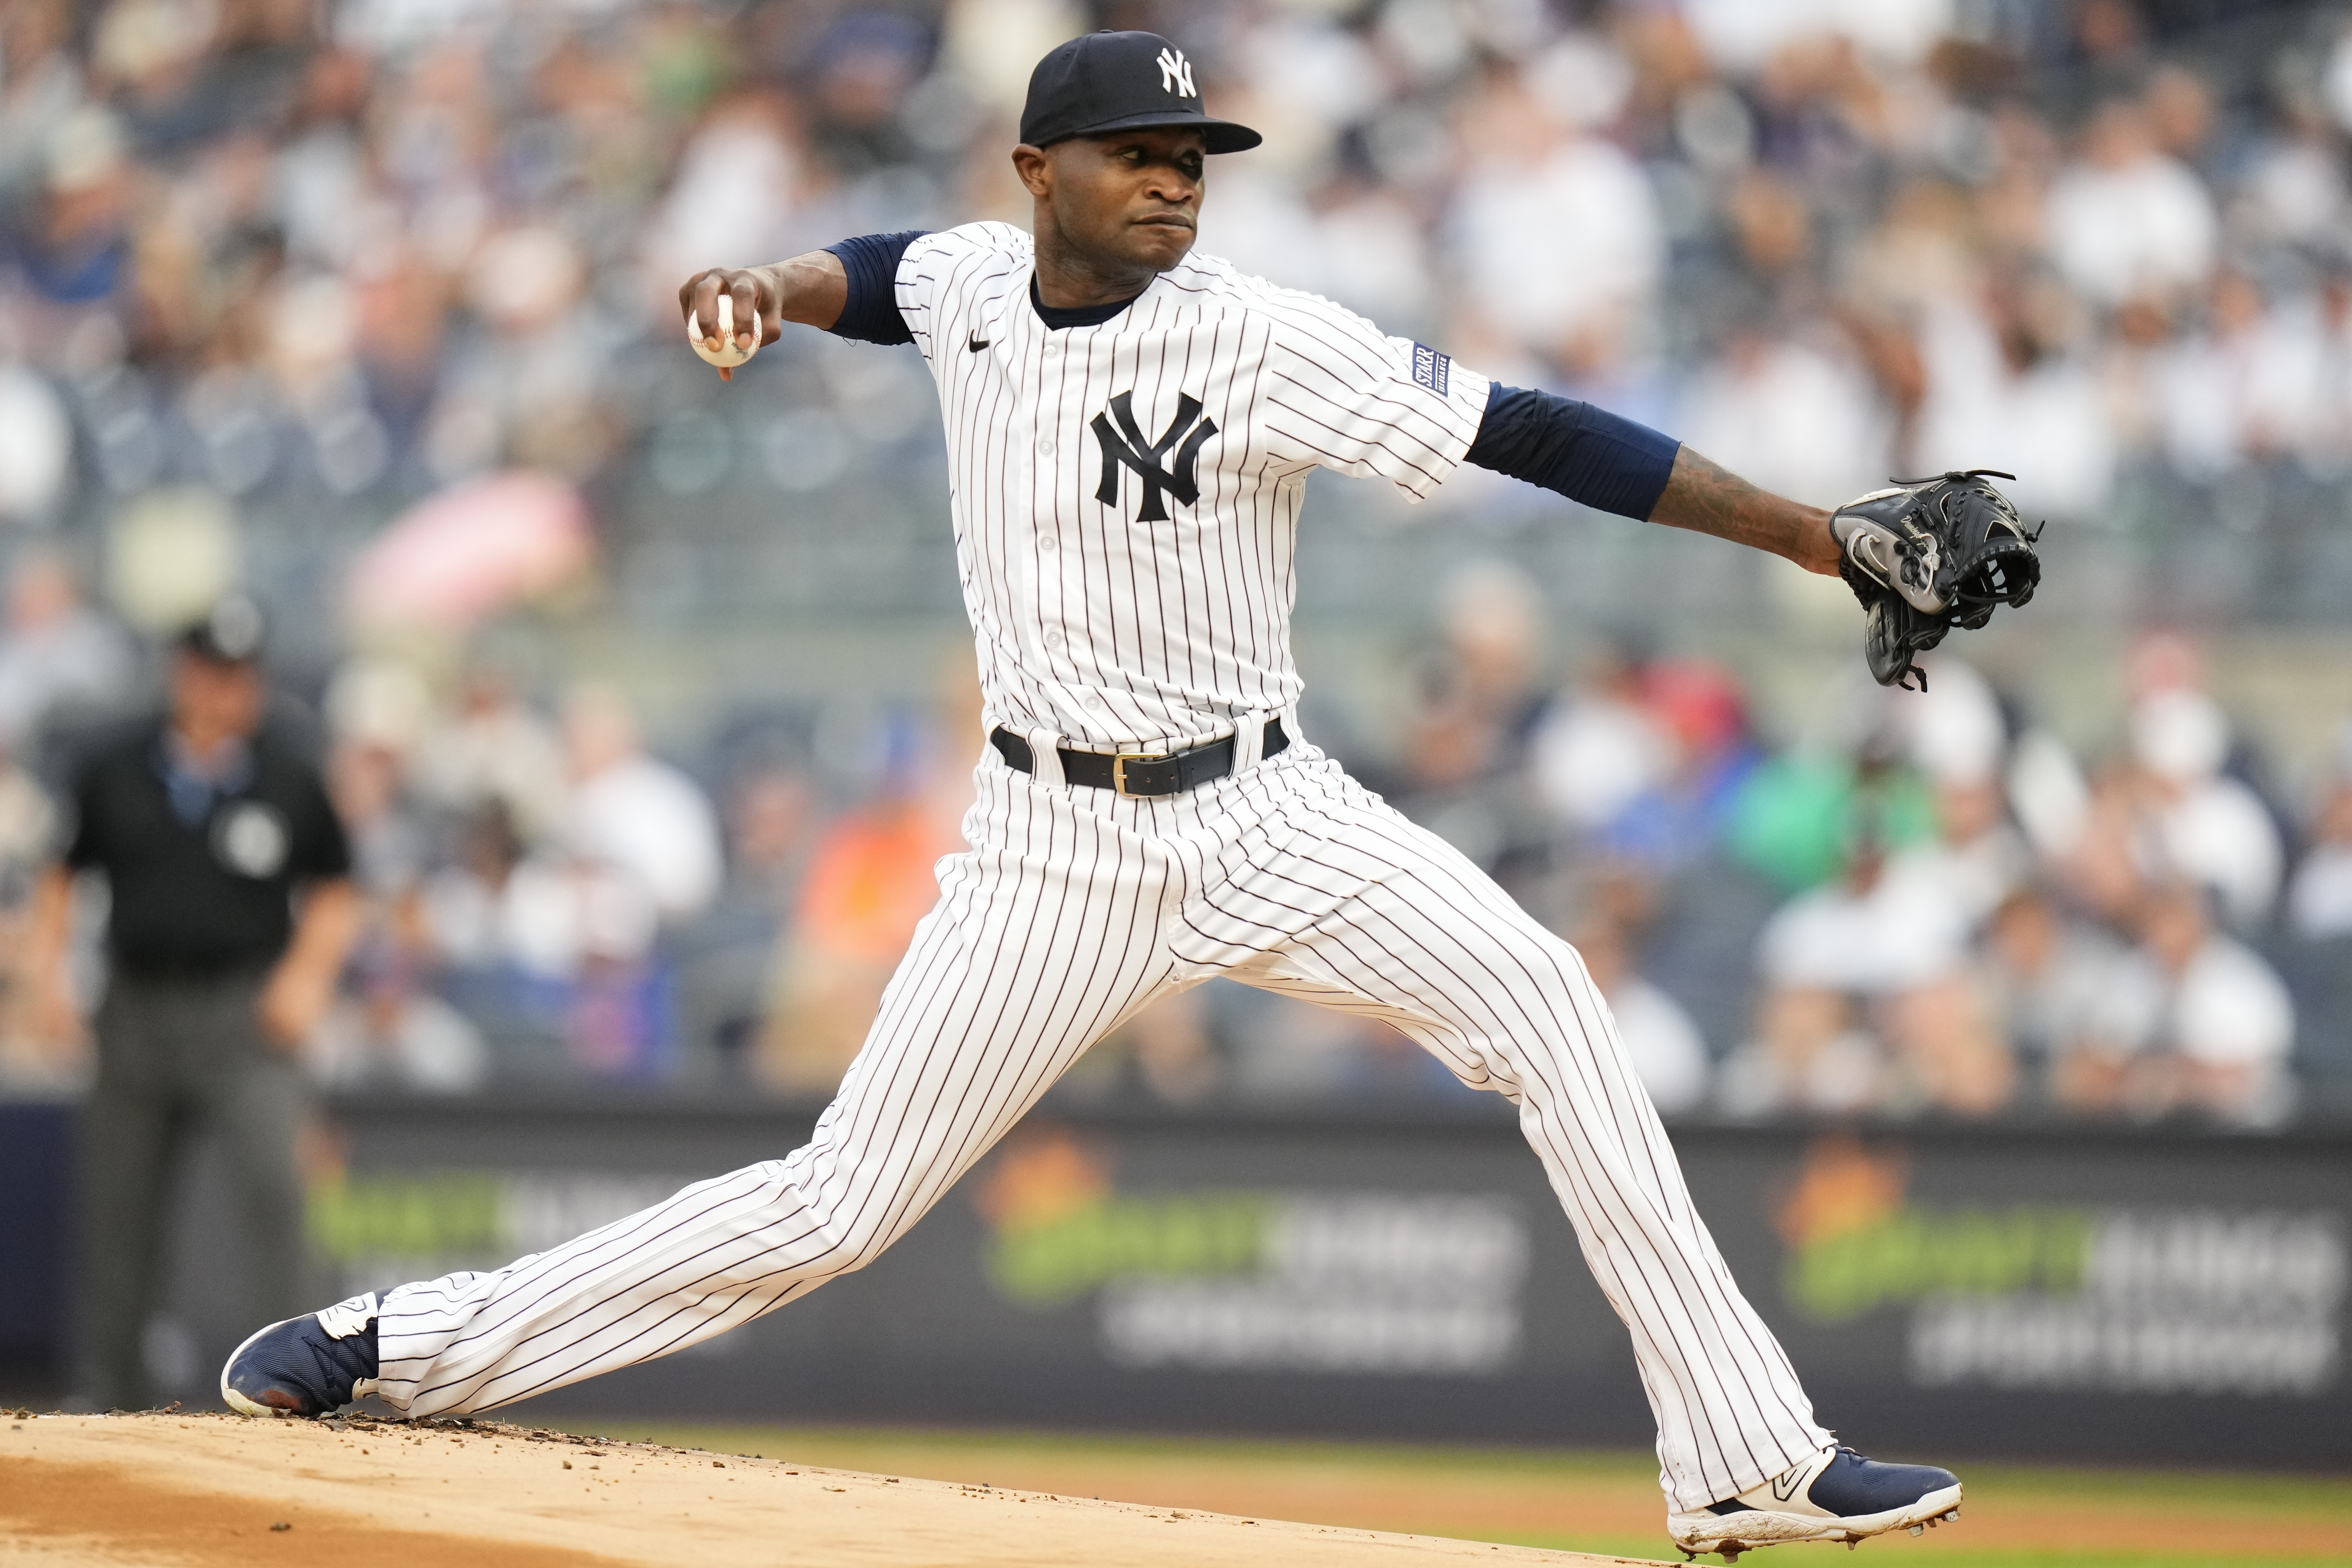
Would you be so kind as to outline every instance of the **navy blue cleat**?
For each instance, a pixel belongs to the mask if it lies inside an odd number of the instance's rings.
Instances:
[[[321,1416],[334,1412],[373,1387],[378,1372],[376,1296],[368,1292],[319,1311],[268,1326],[248,1338],[227,1360],[221,1375],[221,1396],[231,1410],[247,1416]]]
[[[1906,1528],[1916,1534],[1933,1524],[1957,1518],[1963,1489],[1958,1477],[1938,1468],[1880,1463],[1865,1458],[1842,1444],[1825,1448],[1748,1491],[1694,1512],[1669,1512],[1669,1530],[1676,1545],[1688,1556],[1719,1552],[1728,1563],[1747,1549],[1799,1541],[1843,1542],[1851,1547],[1867,1537]]]

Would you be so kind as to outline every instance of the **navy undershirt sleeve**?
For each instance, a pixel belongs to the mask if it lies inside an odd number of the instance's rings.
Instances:
[[[1648,519],[1667,482],[1681,443],[1661,433],[1590,405],[1542,392],[1495,384],[1476,434],[1465,460],[1552,490],[1593,508],[1638,520]]]
[[[840,258],[847,279],[847,298],[841,314],[828,331],[842,337],[882,344],[911,343],[912,335],[898,307],[895,289],[896,271],[908,247],[929,231],[913,230],[847,238],[824,248]]]

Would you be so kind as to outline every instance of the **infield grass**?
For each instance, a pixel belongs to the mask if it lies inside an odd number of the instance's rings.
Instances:
[[[835,1426],[685,1425],[617,1421],[567,1423],[575,1430],[822,1466],[1341,1526],[1680,1561],[1665,1539],[1653,1458],[1632,1452]],[[1921,1536],[1869,1541],[1852,1557],[1837,1547],[1781,1548],[1741,1559],[1744,1568],[1896,1568],[1915,1559],[1921,1568],[2245,1568],[2285,1563],[2352,1568],[2352,1477],[1970,1464],[1958,1466],[1968,1492],[1960,1521]]]

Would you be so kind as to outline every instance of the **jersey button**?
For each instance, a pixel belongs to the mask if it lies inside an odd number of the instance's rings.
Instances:
[[[1060,344],[1056,342],[1049,340],[1044,346],[1043,353],[1045,357],[1050,358],[1056,356],[1060,351]]]
[[[1057,627],[1049,627],[1045,633],[1043,639],[1044,646],[1048,649],[1057,651],[1062,647],[1064,641],[1063,632]]]
[[[1041,534],[1039,538],[1040,548],[1049,552],[1058,550],[1058,534],[1048,531]]]
[[[1086,705],[1089,710],[1098,712],[1103,711],[1107,705],[1103,697],[1098,693],[1090,693],[1086,700]]]
[[[1041,437],[1037,443],[1037,451],[1042,455],[1049,457],[1055,453],[1055,441],[1050,437]]]

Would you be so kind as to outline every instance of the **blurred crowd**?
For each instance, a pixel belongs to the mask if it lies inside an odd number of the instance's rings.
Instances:
[[[373,912],[341,1004],[311,1048],[322,1079],[455,1091],[514,1079],[824,1088],[839,1071],[954,839],[973,708],[968,668],[893,710],[844,714],[793,687],[659,759],[627,691],[499,654],[499,616],[583,588],[624,552],[624,518],[709,492],[730,462],[801,508],[931,443],[925,384],[906,356],[794,337],[745,374],[777,395],[725,427],[696,412],[712,385],[676,344],[676,284],[700,266],[769,260],[855,233],[1026,215],[1003,159],[1031,64],[1087,26],[1150,26],[1190,51],[1214,110],[1265,131],[1265,148],[1213,169],[1202,247],[1349,305],[1507,381],[1580,395],[1669,430],[1763,485],[1822,503],[1948,464],[2010,468],[2025,509],[2180,563],[2185,609],[2339,621],[2352,585],[2352,31],[2330,6],[2034,0],[12,0],[0,37],[0,922],[56,837],[56,777],[79,729],[148,695],[147,647],[238,579],[272,603],[288,684],[313,708]],[[2272,1125],[2352,1079],[2352,754],[2319,784],[2286,779],[2222,713],[2189,644],[2150,637],[2132,653],[2111,748],[2068,748],[2017,700],[1944,658],[1925,700],[1824,691],[1825,733],[1766,734],[1743,675],[1676,653],[1672,630],[1591,643],[1565,681],[1540,651],[1541,587],[1489,563],[1448,581],[1404,740],[1351,760],[1580,943],[1664,1104],[1678,1110],[2199,1115]],[[1209,986],[1136,1019],[1066,1090],[1186,1100],[1311,1091],[1455,1092],[1401,1039],[1229,986]],[[658,537],[632,583],[664,604],[790,574]],[[67,1058],[0,1012],[4,1071],[37,1079]],[[258,516],[299,520],[253,548]],[[1472,475],[1454,505],[1495,504]]]
[[[1477,862],[1583,955],[1655,1100],[1668,1115],[2187,1118],[2252,1129],[2344,1110],[2352,1087],[2352,721],[2322,770],[2294,788],[2212,697],[2200,650],[2175,635],[2147,636],[2126,656],[2124,714],[2100,744],[2074,746],[1948,650],[1928,658],[1926,694],[1876,688],[1855,662],[1790,736],[1769,735],[1740,675],[1715,660],[1595,637],[1562,673],[1549,658],[1544,591],[1518,566],[1474,557],[1440,584],[1433,636],[1415,656],[1398,763],[1320,736],[1409,815]],[[305,1050],[324,1086],[436,1093],[572,1083],[823,1095],[845,1068],[959,838],[979,728],[978,689],[966,655],[947,659],[929,701],[849,715],[775,708],[740,714],[682,767],[647,751],[628,698],[611,684],[536,682],[481,658],[436,689],[395,658],[348,660],[315,715],[281,695],[281,718],[317,735],[368,911],[339,1000]],[[1439,1102],[1470,1093],[1393,1030],[1219,981],[1155,1005],[1088,1056],[1056,1092],[1185,1105],[1360,1098]],[[116,621],[88,607],[58,556],[27,553],[10,579],[0,688],[10,758],[59,758],[146,698],[145,658]],[[0,768],[0,953],[19,952],[26,889],[58,845],[59,810],[37,763]],[[43,1037],[12,969],[0,1005],[0,1081],[71,1082],[78,1042]],[[82,985],[103,984],[95,910],[86,912]]]
[[[17,0],[0,44],[0,514],[39,521],[168,482],[200,482],[234,498],[289,487],[334,505],[398,497],[518,462],[585,479],[628,461],[668,410],[646,377],[611,374],[650,341],[669,345],[677,281],[705,264],[771,259],[855,231],[1026,213],[1003,161],[1030,63],[1087,25],[1152,26],[1190,48],[1219,110],[1266,130],[1264,150],[1218,164],[1201,243],[1242,266],[1333,297],[1511,381],[1581,392],[1669,427],[1773,489],[1828,501],[1896,472],[1988,462],[2015,470],[2026,509],[2101,522],[2124,471],[2151,462],[2195,487],[2251,468],[2330,479],[2352,466],[2352,223],[2342,157],[2352,110],[2352,45],[2332,8],[2097,0],[1265,0],[1178,5],[1142,0],[958,0],[862,6],[818,0]],[[828,461],[825,437],[783,431],[782,481]],[[2242,530],[2261,531],[2260,485],[2222,498]]]
[[[861,1039],[889,973],[935,894],[934,862],[957,847],[980,711],[969,656],[950,665],[934,708],[853,717],[829,748],[812,715],[750,714],[704,752],[715,785],[647,751],[630,699],[612,684],[580,680],[541,689],[490,658],[467,665],[436,691],[404,661],[362,656],[345,662],[316,709],[283,689],[272,698],[272,724],[323,758],[329,795],[347,833],[365,914],[335,1005],[305,1046],[308,1064],[321,1085],[451,1093],[513,1084],[757,1085],[785,1092],[829,1092]],[[67,838],[68,780],[80,759],[159,702],[156,651],[84,602],[71,570],[56,553],[28,552],[10,577],[0,657],[0,1081],[68,1083],[86,1068],[82,1039],[64,1037],[26,975],[28,893]],[[84,885],[75,984],[85,1010],[104,985],[103,880]]]
[[[1800,735],[1767,737],[1739,675],[1712,661],[1601,639],[1558,688],[1542,666],[1543,595],[1532,578],[1501,563],[1472,562],[1444,587],[1440,641],[1426,654],[1408,769],[1385,780],[1392,799],[1489,869],[1583,952],[1660,1107],[1745,1119],[1787,1113],[2156,1119],[2177,1115],[2258,1128],[2340,1101],[2352,1055],[2352,723],[2308,785],[2292,788],[2216,702],[2200,651],[2174,636],[2146,637],[2126,656],[2124,710],[2113,733],[2080,749],[1948,650],[1931,657],[1925,695],[1875,688],[1858,668],[1822,690]]]

